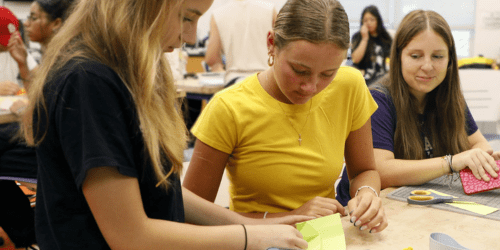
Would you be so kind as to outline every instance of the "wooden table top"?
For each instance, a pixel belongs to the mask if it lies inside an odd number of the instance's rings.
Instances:
[[[500,234],[500,226],[497,221],[433,208],[427,206],[411,205],[407,203],[386,198],[387,194],[395,190],[395,188],[389,188],[382,191],[383,203],[389,224],[385,230],[379,233],[371,234],[365,231],[361,231],[350,222],[348,216],[341,219],[345,234],[347,250],[368,250],[389,249],[402,250],[409,247],[416,249],[429,249],[430,233],[443,233],[448,235],[455,239],[459,244],[467,248],[474,249],[500,249],[498,245]]]

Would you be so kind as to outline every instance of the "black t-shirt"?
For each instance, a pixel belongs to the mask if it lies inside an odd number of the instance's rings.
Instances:
[[[131,95],[117,74],[110,68],[102,64],[91,61],[77,62],[72,60],[59,71],[53,81],[46,85],[44,91],[48,114],[41,113],[39,126],[41,133],[46,129],[45,137],[37,149],[38,167],[38,185],[36,215],[36,231],[38,243],[41,249],[110,249],[99,230],[82,192],[82,184],[89,169],[102,166],[116,167],[121,174],[138,178],[143,204],[148,217],[172,221],[184,222],[184,212],[180,181],[175,175],[170,176],[171,187],[167,192],[161,187],[155,187],[157,182],[145,149],[137,115]],[[35,113],[34,118],[34,128],[36,128],[38,120]],[[164,167],[169,170],[171,163]]]
[[[357,68],[365,71],[364,77],[368,85],[373,83],[387,72],[386,58],[390,57],[390,52],[391,42],[385,42],[379,37],[374,37],[370,36],[368,46],[361,61],[353,65]],[[359,46],[361,39],[361,34],[358,32],[353,35],[352,40],[352,52]]]

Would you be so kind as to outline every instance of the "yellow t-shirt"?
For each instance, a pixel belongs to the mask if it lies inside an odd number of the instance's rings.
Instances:
[[[303,105],[292,105],[279,102],[269,95],[261,86],[255,73],[241,82],[216,94],[210,101],[197,120],[191,131],[200,140],[211,147],[231,155],[227,167],[227,171],[230,182],[230,209],[239,212],[280,212],[289,211],[297,208],[316,196],[335,198],[334,184],[338,177],[342,168],[345,142],[350,132],[361,128],[375,111],[377,107],[359,71],[350,67],[341,67],[330,85]],[[299,146],[299,132],[302,140]]]

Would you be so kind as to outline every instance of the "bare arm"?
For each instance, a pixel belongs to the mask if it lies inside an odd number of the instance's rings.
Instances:
[[[367,119],[369,120],[359,129],[350,133],[345,144],[345,152],[346,168],[350,181],[350,193],[352,198],[348,204],[352,223],[361,230],[369,230],[373,233],[382,231],[386,228],[388,224],[382,204],[381,200],[378,196],[380,192],[381,184],[380,177],[376,169],[373,151],[373,147],[371,129],[371,119]]]
[[[380,174],[382,182],[382,189],[393,186],[414,185],[419,185],[446,174],[451,173],[451,170],[447,162],[441,157],[437,157],[429,159],[415,160],[409,160],[395,159],[394,153],[390,151],[378,148],[374,149],[377,168]],[[453,156],[452,161],[454,171],[459,171],[468,166],[475,174],[477,178],[482,178],[489,181],[489,179],[484,173],[486,171],[494,177],[498,175],[495,173],[496,165],[493,158],[488,154],[492,154],[492,150],[483,135],[478,131],[469,137],[469,142],[472,149],[460,153]]]
[[[395,159],[394,153],[388,150],[375,148],[374,152],[377,169],[381,177],[381,184],[382,189],[389,187],[408,185],[419,185],[446,174],[451,173],[446,161],[443,158],[439,157],[429,159],[415,160],[409,160]]]
[[[351,56],[353,63],[359,63],[363,58],[365,54],[367,47],[367,46],[369,39],[368,29],[366,25],[363,25],[360,30],[361,38],[361,40],[359,44],[353,52],[352,50]]]
[[[494,153],[492,148],[486,139],[482,134],[479,129],[476,132],[468,137],[469,143],[472,149],[473,148],[479,148],[490,154]]]
[[[121,175],[115,167],[100,167],[90,169],[83,184],[82,190],[100,230],[109,246],[113,249],[164,249],[166,245],[171,249],[244,249],[245,235],[242,225],[206,227],[148,218],[144,210],[138,182],[136,178]],[[307,243],[303,240],[297,230],[290,226],[284,225],[270,225],[268,226],[248,226],[248,249],[261,249],[273,246],[285,247],[289,248],[306,247]],[[198,215],[194,216],[192,212],[205,212],[206,219],[197,219],[209,223],[247,222],[242,217],[238,220],[240,216],[216,205],[204,201],[188,191],[185,198],[186,216],[187,220],[193,220],[193,217],[202,217]],[[201,210],[193,209],[192,206],[202,206]],[[289,221],[296,221],[297,217]]]
[[[213,72],[219,72],[224,71],[224,68],[222,60],[222,52],[223,50],[220,36],[217,25],[213,16],[212,15],[210,22],[209,40],[205,57],[205,61],[209,66]]]
[[[223,152],[211,147],[199,140],[196,141],[191,160],[183,181],[183,186],[199,196],[211,202],[214,202],[222,179],[225,167],[229,158],[229,154]]]

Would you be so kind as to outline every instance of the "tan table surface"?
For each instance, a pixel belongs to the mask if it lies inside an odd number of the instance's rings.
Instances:
[[[189,79],[179,80],[181,81],[176,81],[175,85],[178,91],[179,90],[184,91],[187,93],[199,94],[212,95],[219,91],[223,89],[225,87],[222,85],[200,85],[198,80],[197,79],[187,78]]]
[[[498,221],[437,209],[425,206],[413,205],[403,202],[385,198],[387,194],[395,190],[395,188],[389,188],[382,191],[383,203],[388,220],[389,226],[383,231],[379,233],[371,234],[365,231],[361,231],[350,222],[348,216],[341,219],[345,234],[347,250],[368,250],[389,249],[402,250],[411,246],[414,250],[425,249],[429,249],[429,242],[431,233],[437,232],[446,234],[455,239],[458,243],[467,248],[481,250],[500,249],[499,238],[500,240],[500,224]]]
[[[10,112],[10,110],[2,110],[4,111],[0,111],[0,124],[15,122],[19,121],[19,116],[16,115]],[[4,101],[6,99],[24,99],[27,97],[24,95],[20,96],[0,96],[0,103]]]

